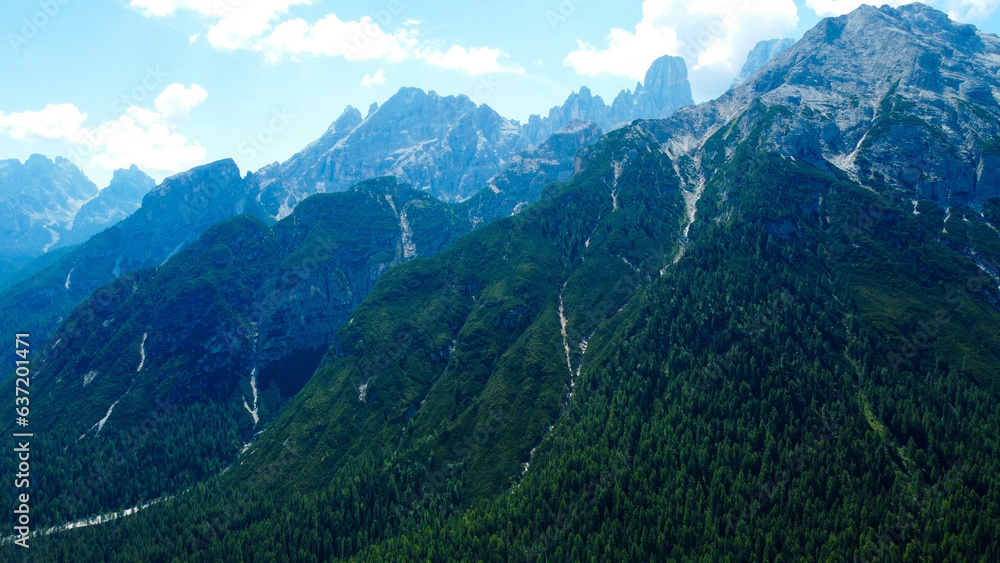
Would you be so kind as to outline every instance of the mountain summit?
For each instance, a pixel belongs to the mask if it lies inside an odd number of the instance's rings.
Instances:
[[[460,201],[468,198],[484,187],[489,178],[502,170],[508,160],[527,145],[516,124],[502,117],[486,105],[478,106],[466,96],[444,96],[414,88],[402,88],[383,105],[375,107],[363,120],[357,110],[349,107],[321,138],[282,164],[276,163],[262,169],[255,175],[261,194],[259,199],[269,213],[279,219],[287,216],[298,202],[311,194],[344,191],[357,182],[390,174],[445,201]]]
[[[563,105],[551,109],[547,117],[532,115],[523,128],[525,136],[537,146],[572,120],[591,121],[606,132],[639,119],[658,119],[667,117],[680,108],[693,104],[690,84],[687,78],[687,69],[683,57],[663,56],[654,61],[648,70],[643,83],[637,83],[635,91],[622,90],[609,107],[601,97],[592,94],[589,88],[581,87],[578,93],[571,94]]]

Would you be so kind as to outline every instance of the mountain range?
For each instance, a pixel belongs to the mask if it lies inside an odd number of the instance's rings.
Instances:
[[[119,171],[104,197],[81,209],[80,230],[63,237],[64,242],[80,244],[37,257],[12,274],[0,296],[0,327],[47,337],[75,306],[103,285],[133,270],[160,265],[216,222],[245,213],[270,223],[284,218],[305,198],[316,193],[343,192],[359,181],[389,174],[444,201],[462,202],[473,225],[506,216],[538,200],[547,182],[567,179],[573,170],[577,150],[599,139],[600,129],[562,116],[547,121],[556,128],[552,140],[532,147],[519,124],[501,117],[486,105],[478,106],[465,96],[443,96],[413,88],[403,88],[382,105],[373,104],[366,118],[349,106],[321,137],[283,163],[275,163],[242,177],[233,160],[218,161],[169,178],[142,199],[142,207],[111,229],[87,240],[82,229],[122,218],[102,201],[116,194],[127,195],[138,170]],[[671,98],[677,77],[687,84],[682,60],[668,57],[657,61],[650,70],[649,81],[664,88],[656,99]],[[83,175],[67,161],[59,161],[84,180]]]
[[[37,523],[51,533],[33,538],[44,560],[632,560],[729,559],[992,560],[1000,558],[999,444],[1000,289],[1000,39],[918,3],[896,8],[863,6],[845,16],[824,19],[791,47],[764,44],[749,57],[745,80],[716,100],[624,125],[581,90],[560,110],[526,124],[553,128],[540,144],[516,124],[466,100],[406,89],[364,117],[350,108],[318,141],[288,161],[243,178],[228,160],[165,180],[129,218],[71,251],[32,281],[39,300],[70,264],[100,274],[81,283],[81,305],[48,323],[53,333],[34,360],[33,417],[45,421],[34,438],[40,451],[63,452],[38,467]],[[644,84],[672,84],[679,72],[671,59],[660,59]],[[404,101],[433,118],[423,123],[394,104]],[[78,519],[115,512],[113,525]],[[367,172],[383,177],[346,185]],[[71,266],[64,289],[77,283]]]
[[[539,144],[572,120],[591,121],[606,132],[639,119],[657,119],[667,117],[678,109],[694,104],[687,76],[687,68],[683,58],[672,56],[663,56],[653,62],[647,72],[643,82],[637,83],[634,91],[622,90],[609,107],[600,96],[594,96],[588,87],[581,87],[579,91],[570,95],[563,105],[551,109],[546,117],[532,115],[522,129],[525,136],[534,144]]]

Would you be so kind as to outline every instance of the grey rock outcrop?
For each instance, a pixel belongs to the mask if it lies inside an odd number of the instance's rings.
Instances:
[[[577,155],[580,150],[598,141],[603,134],[602,130],[593,122],[574,120],[566,124],[539,147],[528,149],[513,158],[506,169],[489,180],[487,187],[462,204],[475,226],[485,225],[497,219],[515,214],[527,206],[541,199],[545,188],[555,182],[563,182],[569,180],[575,172]]]
[[[523,129],[525,136],[535,145],[541,144],[570,121],[591,121],[606,132],[639,119],[661,119],[669,116],[676,110],[693,104],[690,84],[687,78],[687,70],[683,57],[663,56],[653,62],[646,74],[643,82],[636,85],[635,91],[627,90],[621,91],[609,107],[600,96],[594,96],[587,87],[583,87],[577,92],[571,94],[563,105],[551,109],[547,117],[532,115]]]
[[[467,199],[484,186],[489,178],[502,170],[510,158],[528,146],[516,123],[502,117],[486,105],[478,106],[466,96],[444,96],[414,88],[404,88],[379,107],[373,106],[368,116],[360,120],[360,113],[350,108],[321,139],[282,164],[276,163],[260,170],[255,176],[260,188],[260,200],[270,215],[280,219],[287,216],[298,202],[312,194],[344,191],[358,182],[390,174],[445,201],[461,201]]]
[[[990,198],[1000,197],[1000,184],[991,170],[992,149],[1000,135],[1000,38],[949,19],[946,14],[918,3],[897,8],[864,6],[844,16],[824,19],[792,47],[781,53],[748,80],[712,102],[682,110],[663,122],[649,124],[646,128],[659,137],[666,152],[675,159],[685,157],[700,165],[683,171],[689,192],[689,217],[695,217],[698,196],[714,172],[711,164],[726,158],[726,151],[754,135],[763,149],[803,160],[825,170],[839,169],[854,180],[896,201],[928,199],[943,207],[968,205],[980,211]]]

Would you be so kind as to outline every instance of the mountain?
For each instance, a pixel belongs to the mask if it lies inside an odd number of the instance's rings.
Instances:
[[[34,373],[45,374],[35,387],[38,420],[49,420],[43,432],[53,440],[45,443],[64,452],[59,462],[38,471],[41,482],[54,481],[74,463],[97,464],[99,452],[128,450],[127,455],[114,457],[115,471],[100,471],[94,494],[60,503],[58,497],[46,497],[47,506],[60,505],[62,517],[78,518],[177,491],[179,487],[208,478],[228,464],[313,373],[334,336],[384,273],[397,264],[438,253],[471,227],[449,205],[388,177],[359,185],[346,192],[314,195],[301,203],[291,215],[270,228],[246,214],[216,225],[159,267],[124,274],[97,292],[69,316],[33,364]],[[133,476],[129,484],[111,487],[119,470]],[[144,435],[141,446],[128,442],[140,426]],[[149,464],[161,449],[178,453]],[[147,429],[144,420],[152,416],[156,424]]]
[[[41,155],[35,154],[22,163],[17,160],[0,161],[0,225],[0,240],[4,241],[3,249],[0,253],[6,257],[20,256],[35,257],[53,248],[72,226],[75,215],[82,206],[98,194],[98,188],[74,165],[68,160],[60,157],[53,161]]]
[[[349,108],[319,140],[281,164],[275,163],[254,174],[260,190],[259,200],[270,215],[279,218],[287,216],[297,203],[311,194],[344,191],[357,182],[376,177],[391,175],[445,201],[462,201],[482,189],[488,179],[503,169],[510,158],[527,145],[516,124],[502,117],[486,105],[478,106],[465,96],[444,96],[414,88],[404,88],[380,106],[376,106],[362,121],[357,110]]]
[[[534,115],[524,127],[502,117],[486,105],[478,106],[465,96],[447,97],[413,88],[404,88],[382,105],[374,104],[363,120],[359,111],[349,107],[319,139],[283,163],[275,163],[260,170],[255,176],[260,192],[258,200],[273,217],[285,217],[300,200],[314,193],[343,191],[358,181],[384,175],[393,175],[446,201],[465,201],[481,190],[493,176],[500,174],[521,151],[539,147],[550,137],[572,121],[591,121],[605,131],[640,118],[662,118],[681,107],[693,104],[684,59],[666,56],[655,61],[646,74],[645,85],[637,84],[635,91],[623,90],[610,107],[584,87],[572,95],[562,107],[552,109],[546,119]]]
[[[153,181],[136,168],[116,171],[115,178],[109,187],[99,191],[76,166],[62,157],[52,161],[41,155],[33,155],[23,164],[16,160],[0,161],[0,200],[6,230],[0,236],[4,243],[0,256],[0,291],[26,279],[58,260],[66,252],[65,247],[80,243],[92,235],[122,219],[137,208],[142,197],[153,185]]]
[[[110,184],[82,206],[75,215],[71,229],[59,242],[58,247],[82,243],[98,232],[123,220],[139,208],[143,198],[155,185],[155,181],[134,165],[127,169],[115,170]]]
[[[157,267],[216,223],[243,213],[262,218],[264,214],[255,201],[249,183],[243,178],[233,160],[225,160],[199,167],[168,178],[144,196],[141,207],[127,218],[68,251],[52,264],[0,293],[0,327],[9,332],[29,332],[37,339],[44,340],[80,302],[89,297],[102,286],[127,273],[144,268]],[[144,183],[137,174],[126,173],[119,175],[125,192],[138,176],[140,186]]]
[[[745,82],[775,57],[783,51],[794,45],[795,40],[788,38],[774,39],[757,42],[755,46],[748,54],[747,59],[742,68],[740,74],[735,78],[731,87],[733,88]]]
[[[635,91],[622,90],[609,107],[599,96],[593,96],[589,88],[582,87],[578,93],[572,93],[563,105],[551,109],[547,117],[532,115],[523,127],[524,135],[535,145],[540,144],[572,120],[592,121],[606,132],[639,119],[654,119],[665,118],[678,109],[693,104],[690,85],[687,79],[687,70],[683,57],[663,56],[652,63],[642,83],[637,83]]]
[[[379,143],[387,159],[376,165],[360,164],[353,174],[362,179],[383,172],[437,182],[459,182],[464,190],[491,190],[488,197],[479,196],[467,203],[465,212],[477,225],[512,213],[516,205],[536,202],[549,178],[564,180],[572,169],[576,150],[596,140],[599,131],[587,127],[558,136],[550,146],[520,154],[507,154],[522,143],[511,125],[486,106],[477,107],[466,98],[442,97],[406,88],[381,107],[373,106],[365,120],[351,107],[320,138],[283,164],[270,166],[241,179],[233,161],[221,161],[169,178],[143,200],[143,206],[122,222],[90,239],[80,249],[59,249],[56,254],[35,259],[10,259],[7,278],[0,278],[0,326],[19,331],[29,330],[39,338],[46,338],[62,319],[93,291],[123,273],[159,264],[195,239],[211,225],[244,212],[269,220],[285,214],[302,198],[316,191],[343,191],[343,186],[314,181],[333,162],[338,170],[343,159],[370,159]],[[77,227],[62,239],[73,244],[124,214],[134,194],[148,191],[149,179],[136,169],[117,171],[111,186],[80,209]],[[478,141],[484,134],[504,145],[500,151]],[[499,184],[505,186],[505,196],[497,197],[491,191]],[[507,159],[520,168],[506,176]],[[406,162],[394,163],[403,151],[411,155]],[[402,136],[393,132],[402,124],[410,129]],[[462,164],[482,157],[481,167]]]
[[[467,212],[474,226],[486,225],[495,220],[515,214],[542,198],[544,189],[552,183],[568,181],[576,173],[577,155],[582,149],[597,142],[604,132],[592,122],[570,121],[539,146],[527,149],[511,159],[506,169],[490,179],[485,188],[461,205]]]
[[[519,213],[476,229],[435,255],[389,269],[334,337],[314,373],[227,470],[110,526],[94,526],[33,538],[51,560],[476,560],[994,560],[1000,557],[1000,448],[994,438],[1000,430],[1000,284],[994,272],[1000,250],[1000,197],[991,172],[998,145],[1000,41],[922,5],[861,9],[823,21],[743,84],[711,102],[615,129],[580,153],[574,176]],[[199,322],[240,317],[241,299],[225,297],[259,285],[237,279],[256,270],[247,258],[228,268],[229,255],[210,237],[246,233],[227,248],[266,243],[261,224],[241,217],[160,269],[198,257],[190,291],[144,290],[138,278],[111,293],[161,298],[162,307],[129,306],[136,323],[116,345],[66,348],[97,367],[120,361],[118,392],[130,377],[147,389],[146,360],[169,377],[177,354],[144,349],[152,310]],[[171,469],[215,432],[229,432],[228,449],[239,447],[238,432],[216,423],[226,416],[126,415],[115,410],[117,431],[151,447],[147,453],[123,438],[49,472],[42,491],[60,491],[62,506],[108,506],[88,499],[111,488],[84,484],[96,472],[100,486],[134,466],[161,480],[146,459]],[[171,339],[216,342],[175,323]],[[221,408],[241,415],[244,386]],[[49,412],[45,424],[67,424],[67,414]],[[116,502],[153,500],[133,490]],[[168,397],[161,410],[176,413],[179,401]],[[102,412],[92,405],[80,428]],[[55,377],[39,377],[39,385],[58,385]],[[222,279],[201,279],[214,267]]]

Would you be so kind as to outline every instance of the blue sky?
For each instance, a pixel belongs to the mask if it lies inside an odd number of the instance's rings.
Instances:
[[[609,101],[621,88],[632,88],[653,59],[667,53],[686,58],[697,102],[722,94],[756,41],[777,37],[797,37],[825,16],[846,13],[861,4],[853,0],[510,0],[504,3],[444,0],[381,0],[374,2],[315,0],[38,0],[8,2],[0,17],[0,158],[26,159],[31,153],[69,157],[100,186],[105,186],[114,169],[135,163],[156,179],[207,162],[232,156],[245,172],[287,158],[320,135],[348,104],[366,113],[371,102],[383,102],[403,86],[414,86],[444,94],[464,94],[522,123],[531,113],[543,113],[584,84]],[[999,0],[932,0],[932,5],[992,33],[1000,31]]]

